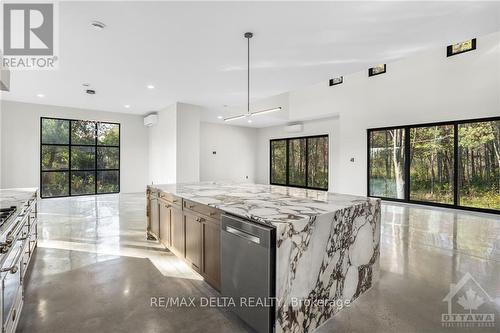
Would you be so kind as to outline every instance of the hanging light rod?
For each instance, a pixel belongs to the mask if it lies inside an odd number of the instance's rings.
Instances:
[[[259,115],[276,111],[279,111],[283,108],[279,107],[253,112],[250,112],[250,40],[253,36],[253,32],[246,32],[243,37],[247,39],[247,46],[248,44],[247,53],[247,113],[245,114],[224,118],[224,121],[231,121],[248,117],[255,115]]]
[[[273,112],[282,110],[282,107],[275,107],[277,108],[273,108],[260,111],[253,112],[249,114],[245,114],[224,118],[224,121],[231,121],[240,119],[253,116],[260,115]]]
[[[231,121],[241,119],[247,117],[247,115],[243,114],[245,115],[239,115],[226,118],[224,118],[224,121]]]
[[[269,109],[259,111],[251,112],[250,116],[265,114],[265,113],[269,113],[282,110],[282,107],[277,107]]]

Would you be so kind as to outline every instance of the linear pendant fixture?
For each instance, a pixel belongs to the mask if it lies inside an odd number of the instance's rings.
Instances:
[[[277,108],[273,108],[265,110],[257,111],[250,113],[251,116],[264,114],[273,112],[278,111],[279,111],[283,108],[281,107],[275,107]]]
[[[253,116],[258,115],[269,113],[282,110],[282,107],[277,107],[258,111],[250,112],[250,40],[253,36],[253,33],[249,32],[245,32],[244,36],[247,40],[247,113],[235,116],[224,118],[224,121],[232,121]],[[251,119],[247,121],[251,124]]]
[[[238,115],[236,116],[228,117],[223,120],[226,121],[231,121],[240,119],[245,118],[248,116],[246,115]]]

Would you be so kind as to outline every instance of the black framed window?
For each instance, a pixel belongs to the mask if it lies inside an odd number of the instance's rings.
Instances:
[[[368,196],[391,200],[496,213],[500,213],[500,117],[488,118],[382,128],[368,129]]]
[[[114,123],[42,117],[40,121],[40,181],[41,197],[45,198],[112,193],[118,193],[120,189],[120,124]]]
[[[305,188],[324,190],[328,190],[329,144],[328,135],[277,139],[270,140],[270,183],[274,185],[282,185]]]

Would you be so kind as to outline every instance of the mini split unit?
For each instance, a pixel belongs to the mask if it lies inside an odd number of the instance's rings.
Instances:
[[[150,127],[157,124],[158,122],[158,115],[156,114],[150,114],[146,116],[145,116],[143,120],[145,126]]]

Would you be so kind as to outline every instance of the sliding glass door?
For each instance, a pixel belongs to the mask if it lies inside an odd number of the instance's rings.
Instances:
[[[488,209],[500,210],[500,120],[494,121],[462,123],[458,125],[459,164],[459,189],[458,198],[460,206]]]
[[[99,194],[104,193],[119,193],[120,151],[120,124],[90,121],[47,118],[41,118],[41,141],[40,178],[41,198]]]
[[[418,127],[410,127],[410,200],[448,204],[453,204],[454,200],[454,125],[442,125],[440,126]]]
[[[500,118],[494,118],[416,125],[400,126],[392,128],[368,129],[368,195],[384,199],[484,211],[496,213],[500,211]]]
[[[369,185],[369,195],[372,196],[399,199],[405,199],[405,181],[404,177],[405,171],[405,130],[400,128],[387,130],[374,130],[369,133],[369,156],[370,162]]]

